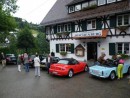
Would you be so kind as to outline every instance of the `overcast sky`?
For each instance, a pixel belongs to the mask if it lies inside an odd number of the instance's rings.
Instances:
[[[18,11],[16,12],[14,16],[22,18],[28,21],[29,22],[35,23],[39,24],[46,15],[48,12],[52,7],[57,0],[18,0],[17,3],[17,4],[19,7]]]

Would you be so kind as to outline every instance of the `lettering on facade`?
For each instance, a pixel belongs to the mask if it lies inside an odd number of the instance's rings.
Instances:
[[[75,33],[74,37],[84,37],[97,36],[102,36],[102,31],[91,31],[87,32],[81,32]]]

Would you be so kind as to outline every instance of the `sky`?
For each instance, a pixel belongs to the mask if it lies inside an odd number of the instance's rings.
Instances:
[[[35,23],[36,24],[40,24],[40,23],[52,7],[55,3],[57,0],[17,0],[17,3],[16,3],[19,7],[19,8],[15,14],[13,16],[21,18],[27,20],[29,22]]]

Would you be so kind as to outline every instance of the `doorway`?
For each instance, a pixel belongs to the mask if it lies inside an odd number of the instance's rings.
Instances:
[[[92,60],[96,61],[97,59],[97,42],[90,42],[88,43],[87,44],[87,60]]]

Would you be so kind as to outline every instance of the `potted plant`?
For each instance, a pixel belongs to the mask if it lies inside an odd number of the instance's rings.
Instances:
[[[55,34],[59,37],[62,37],[62,33],[57,33]]]
[[[63,51],[62,51],[59,53],[63,56],[66,56],[67,54],[67,52]]]

